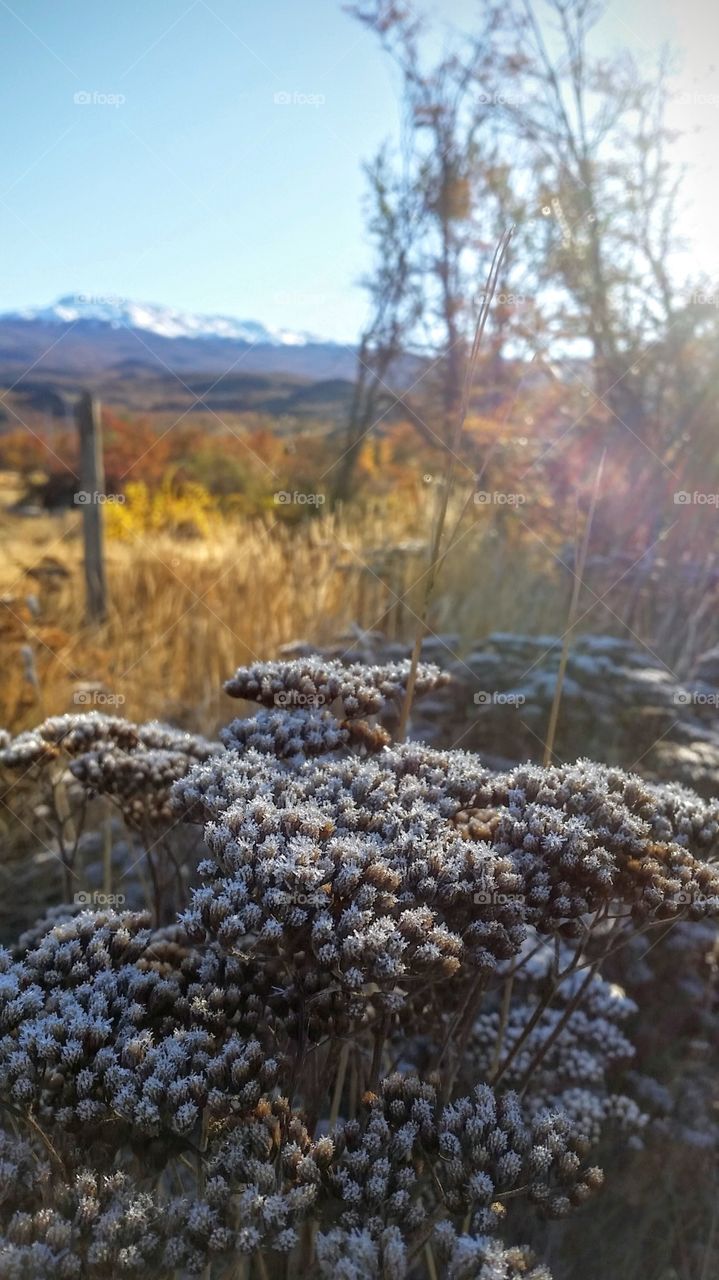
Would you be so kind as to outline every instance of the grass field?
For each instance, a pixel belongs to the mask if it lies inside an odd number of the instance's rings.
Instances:
[[[45,713],[57,713],[72,707],[74,695],[89,684],[118,700],[128,717],[164,716],[206,731],[218,723],[221,683],[238,664],[273,655],[281,645],[299,637],[322,644],[355,627],[381,630],[391,638],[412,638],[421,604],[428,555],[427,534],[431,514],[430,500],[404,514],[378,509],[350,515],[327,514],[291,528],[270,517],[262,521],[226,520],[205,540],[155,534],[106,544],[110,608],[106,623],[90,628],[85,624],[80,517],[75,513],[26,519],[5,515],[1,528],[6,552],[1,570],[3,679],[0,688],[0,720],[14,729]],[[509,545],[485,518],[476,519],[473,510],[463,523],[445,565],[430,619],[433,631],[458,633],[460,650],[494,629],[548,631],[566,612],[570,578],[540,544]]]

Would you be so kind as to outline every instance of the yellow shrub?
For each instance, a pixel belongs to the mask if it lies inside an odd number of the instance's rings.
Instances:
[[[218,521],[219,511],[216,500],[202,485],[190,481],[174,488],[171,476],[164,480],[160,489],[151,491],[143,481],[127,483],[123,502],[116,501],[105,506],[106,529],[109,537],[125,539],[157,532],[168,532],[178,536],[206,538]]]

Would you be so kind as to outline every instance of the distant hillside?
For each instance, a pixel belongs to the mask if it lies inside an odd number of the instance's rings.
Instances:
[[[3,315],[0,319],[0,370],[4,376],[8,373],[20,374],[32,364],[36,376],[41,372],[44,377],[64,373],[84,376],[113,368],[128,361],[141,366],[156,366],[179,374],[200,370],[217,374],[241,366],[244,372],[289,373],[313,380],[354,377],[355,355],[352,349],[339,344],[311,340],[301,343],[282,343],[258,338],[252,342],[240,337],[223,337],[214,335],[169,337],[161,333],[90,319],[67,320]]]
[[[169,426],[167,415],[226,415],[256,413],[279,419],[279,430],[311,420],[334,426],[345,422],[356,371],[356,352],[351,346],[285,329],[270,329],[256,321],[217,316],[199,316],[149,304],[71,295],[51,306],[0,314],[0,429],[12,429],[29,413],[45,422],[70,420],[77,394],[87,388],[116,410],[151,416]],[[416,383],[425,362],[410,353],[399,360],[389,382],[399,391]]]
[[[255,321],[234,321],[226,317],[200,317],[148,305],[70,298],[47,308],[0,315],[0,386],[6,393],[7,403],[56,419],[68,417],[78,391],[86,386],[114,406],[143,413],[186,412],[199,399],[194,411],[220,413],[258,412],[278,416],[337,418],[345,415],[357,362],[351,347],[287,330],[271,330]],[[12,426],[12,415],[4,414],[1,420]]]

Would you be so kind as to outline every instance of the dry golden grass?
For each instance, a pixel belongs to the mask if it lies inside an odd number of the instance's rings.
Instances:
[[[228,717],[220,684],[239,664],[273,655],[282,644],[301,637],[320,644],[336,638],[353,626],[382,630],[391,637],[411,640],[421,597],[432,508],[428,499],[396,510],[385,505],[347,516],[327,514],[292,527],[278,521],[224,523],[220,533],[203,542],[162,535],[107,544],[110,613],[106,623],[95,628],[85,625],[80,518],[76,513],[27,519],[4,516],[2,532],[6,551],[0,575],[3,604],[0,616],[0,722],[14,729],[74,707],[73,694],[89,684],[121,700],[121,713],[132,718],[165,717],[208,731]],[[548,630],[566,610],[567,582],[542,550],[507,542],[495,525],[471,511],[447,560],[430,619],[431,630],[459,632],[462,649],[495,629]]]

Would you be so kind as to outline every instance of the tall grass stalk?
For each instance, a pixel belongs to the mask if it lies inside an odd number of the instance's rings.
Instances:
[[[461,406],[448,451],[444,481],[439,491],[438,508],[423,598],[411,658],[411,667],[397,732],[398,741],[404,740],[410,715],[423,641],[428,629],[427,620],[439,569],[443,560],[442,543],[448,508],[455,484],[457,454],[469,407],[474,376],[482,340],[499,278],[499,274],[513,234],[513,226],[502,234],[495,250],[488,275],[470,354],[466,366]]]
[[[592,527],[606,455],[604,450],[597,468],[587,519],[574,573],[574,579],[567,624],[563,637],[561,655],[543,755],[543,765],[548,766],[552,761],[563,688],[573,630],[576,622],[580,595],[586,565]]]

